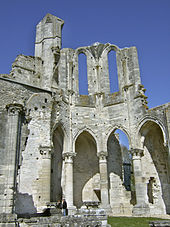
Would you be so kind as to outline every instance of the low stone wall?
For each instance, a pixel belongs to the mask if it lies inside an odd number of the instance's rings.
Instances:
[[[21,227],[30,226],[37,226],[35,227],[44,226],[48,226],[65,227],[100,227],[104,226],[102,223],[102,221],[97,219],[98,218],[91,217],[73,216],[60,217],[58,216],[52,216],[50,217],[35,217],[28,219],[19,219],[17,222],[17,226]],[[106,224],[105,226],[107,226]]]
[[[17,216],[13,214],[0,214],[0,227],[7,227],[5,226],[10,227],[15,227],[16,225]]]
[[[38,216],[39,215],[32,217],[34,216],[22,217],[23,218],[15,216],[17,215],[8,214],[10,215],[5,214],[1,214],[0,217],[0,227],[15,227],[13,226],[22,227],[27,227],[31,226],[36,227],[84,227],[107,227],[111,226],[107,224],[107,217],[102,209],[84,209],[74,215],[64,216],[62,216],[61,211],[62,210],[52,208],[52,209],[47,211],[50,211],[45,214],[50,216],[42,216],[42,214]]]
[[[150,227],[170,227],[170,220],[163,220],[159,221],[151,221],[149,224]]]

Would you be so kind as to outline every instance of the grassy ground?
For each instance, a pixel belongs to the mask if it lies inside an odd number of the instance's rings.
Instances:
[[[149,227],[149,221],[157,220],[161,220],[158,218],[152,218],[136,217],[109,217],[108,220],[108,224],[109,224],[113,227]]]

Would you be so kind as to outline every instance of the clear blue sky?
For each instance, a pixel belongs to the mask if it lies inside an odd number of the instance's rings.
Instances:
[[[140,68],[142,83],[147,90],[146,94],[148,97],[149,107],[154,107],[166,103],[170,101],[170,0],[0,0],[0,26],[1,30],[0,37],[0,73],[9,73],[11,69],[11,65],[18,54],[30,55],[34,55],[35,26],[48,12],[63,19],[65,22],[63,29],[63,47],[73,48],[90,45],[97,41],[103,43],[111,43],[123,48],[125,47],[136,46],[138,50]]]

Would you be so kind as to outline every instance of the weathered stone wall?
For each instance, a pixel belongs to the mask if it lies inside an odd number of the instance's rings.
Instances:
[[[160,210],[164,210],[165,209],[169,210],[169,202],[170,204],[169,195],[168,172],[168,153],[165,147],[164,146],[163,140],[162,133],[160,129],[156,124],[150,123],[150,127],[148,129],[147,136],[145,137],[146,139],[144,143],[145,153],[144,157],[142,157],[142,163],[144,171],[143,175],[145,178],[146,189],[147,191],[146,195],[148,196],[147,200],[150,199],[149,196],[148,191],[149,181],[152,180],[152,184],[151,187],[153,199],[151,203],[151,207],[153,214],[157,214],[161,212]],[[156,205],[157,209],[154,209]]]
[[[26,84],[21,84],[21,82],[13,81],[7,78],[1,78],[1,89],[0,90],[2,99],[1,106],[1,119],[0,121],[3,126],[1,129],[1,146],[1,155],[3,158],[1,160],[2,182],[1,192],[2,202],[4,197],[7,193],[5,192],[9,186],[5,179],[8,179],[9,173],[10,168],[14,168],[13,176],[15,176],[15,184],[17,184],[16,207],[15,209],[17,213],[24,212],[36,212],[37,210],[32,204],[34,204],[32,197],[34,193],[29,193],[29,189],[28,185],[30,184],[31,188],[32,188],[34,178],[33,175],[32,167],[36,162],[31,161],[30,158],[32,155],[36,157],[41,159],[44,154],[40,155],[41,147],[51,147],[50,141],[49,136],[50,138],[51,120],[50,122],[51,114],[51,96],[47,93],[42,94],[42,90],[35,87],[31,87]],[[19,136],[19,144],[20,150],[16,151],[20,153],[13,154],[14,161],[15,163],[15,155],[18,159],[17,164],[12,167],[8,166],[9,162],[10,162],[8,153],[9,145],[11,140],[8,135],[8,126],[9,128],[7,107],[10,103],[15,105],[15,103],[25,106],[25,110],[23,113],[23,118],[21,121],[21,132]],[[39,137],[43,135],[43,127],[47,131],[48,137],[45,136],[45,139]],[[33,149],[30,145],[31,154],[27,152],[27,145],[31,142]],[[33,132],[40,124],[42,124],[42,128],[35,132],[35,137]],[[25,167],[24,166],[26,162],[26,168],[23,179],[22,176],[22,171]],[[26,184],[27,190],[23,191],[21,185]],[[46,165],[46,161],[42,160],[40,165]],[[31,136],[34,136],[35,143],[31,141]],[[10,206],[13,206],[14,201],[12,198]],[[49,201],[50,199],[43,196],[43,199]],[[38,150],[38,155],[36,156],[36,150],[36,146]],[[36,138],[41,141],[38,143],[36,142]],[[44,122],[39,122],[42,117]],[[40,182],[42,181],[41,172],[40,177]],[[43,183],[46,184],[47,183],[43,179]],[[35,164],[35,172],[37,171],[36,167]],[[13,134],[12,136],[14,137],[17,135]],[[41,97],[40,100],[36,97]],[[49,175],[47,180],[49,182]],[[39,194],[38,198],[42,196]],[[27,155],[25,157],[25,151]],[[28,159],[28,165],[26,160]],[[17,174],[19,176],[16,178]]]
[[[1,115],[0,121],[1,127],[1,146],[0,144],[1,157],[0,162],[2,174],[1,177],[1,194],[0,192],[1,200],[1,204],[0,208],[1,212],[5,212],[9,213],[12,209],[14,200],[13,198],[14,194],[13,190],[15,187],[16,182],[15,177],[16,167],[15,163],[16,159],[15,149],[18,149],[19,144],[17,141],[17,137],[16,133],[18,132],[17,113],[19,110],[17,105],[22,105],[25,99],[27,99],[29,95],[29,91],[27,91],[20,85],[16,83],[12,83],[9,79],[1,78],[0,89],[1,101],[0,105]],[[12,103],[14,106],[9,107]],[[15,108],[15,103],[17,104]]]
[[[18,219],[16,215],[9,215],[1,214],[0,217],[0,226],[21,226],[19,227],[28,226],[41,226],[43,225],[48,226],[65,227],[70,226],[75,227],[79,226],[80,227],[89,227],[87,226],[96,227],[110,227],[110,226],[107,222],[107,217],[103,211],[104,210],[89,210],[85,212],[78,213],[74,216],[66,216],[64,217],[59,214],[45,217],[43,216],[23,218],[19,218]]]
[[[29,56],[19,55],[15,60],[13,64],[12,65],[12,69],[10,73],[11,77],[20,82],[23,81],[28,84],[35,86],[41,87],[42,85],[42,61],[40,58],[36,57]]]
[[[137,215],[162,214],[170,212],[170,202],[168,197],[170,188],[169,144],[170,118],[170,103],[148,110],[144,87],[141,83],[136,47],[120,49],[116,45],[95,43],[91,46],[81,47],[75,50],[68,48],[61,49],[61,31],[64,21],[48,13],[37,26],[35,50],[35,57],[19,55],[13,64],[10,75],[0,75],[0,94],[1,98],[0,109],[0,172],[0,212],[24,214],[33,214],[44,211],[49,203],[65,197],[68,203],[69,212],[73,214],[77,208],[81,208],[84,202],[97,202],[109,214],[116,214],[129,215],[133,213]],[[121,147],[118,139],[115,134],[116,128],[125,133],[129,141],[129,149],[133,156],[133,191],[128,191],[124,184],[123,160]],[[115,51],[117,64],[117,73],[120,91],[110,94],[110,86],[108,64],[108,55],[110,51]],[[78,57],[80,53],[85,53],[87,61],[88,95],[79,95],[79,89],[80,75]]]
[[[5,189],[6,177],[7,173],[6,166],[8,162],[6,152],[6,145],[5,143],[6,139],[7,123],[6,125],[7,120],[7,116],[6,111],[1,111],[0,114],[0,211],[2,211],[2,207],[4,207],[4,195]]]
[[[51,95],[44,93],[40,94],[34,94],[28,101],[27,106],[29,113],[30,123],[29,121],[28,127],[29,133],[25,149],[22,153],[22,162],[18,179],[18,199],[23,198],[23,201],[21,201],[17,208],[18,212],[23,212],[23,205],[28,208],[27,203],[27,195],[29,202],[30,195],[32,198],[32,202],[34,205],[31,210],[26,211],[29,213],[34,213],[36,208],[34,207],[39,207],[41,212],[43,208],[45,203],[50,201],[50,185],[51,163],[50,159],[51,153],[51,144],[50,131],[51,127],[50,123],[51,115]],[[32,167],[34,167],[34,171],[32,171]]]

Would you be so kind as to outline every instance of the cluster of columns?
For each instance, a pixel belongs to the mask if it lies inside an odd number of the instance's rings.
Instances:
[[[136,200],[136,204],[133,209],[133,211],[134,215],[138,215],[145,214],[149,212],[149,207],[147,199],[147,188],[142,175],[142,171],[141,158],[143,155],[143,150],[141,149],[132,149],[133,162],[133,166],[135,182]],[[109,194],[108,182],[107,161],[107,151],[100,151],[102,152],[98,152],[99,161],[100,179],[101,201],[101,207],[106,209],[110,209]],[[63,157],[65,161],[65,174],[66,178],[65,195],[66,199],[68,203],[68,207],[72,208],[74,207],[73,200],[73,159],[76,154],[73,152],[68,152],[63,154]]]
[[[7,152],[7,158],[8,166],[7,164],[6,182],[4,195],[5,197],[4,204],[4,208],[3,212],[8,213],[13,213],[16,189],[16,182],[17,168],[19,156],[19,145],[21,125],[21,115],[23,112],[23,106],[19,104],[11,104],[7,106],[8,114],[8,121]],[[149,207],[147,199],[147,189],[142,175],[142,171],[141,158],[143,155],[143,149],[132,149],[133,161],[133,166],[135,182],[136,200],[136,204],[133,209],[133,213],[136,215],[140,215],[143,213],[145,214],[149,212]],[[101,151],[97,153],[99,160],[100,179],[101,201],[101,206],[106,209],[110,207],[109,202],[108,174],[107,171],[107,151]],[[65,165],[65,197],[67,201],[69,209],[75,208],[73,202],[73,159],[77,153],[74,152],[64,152],[63,157]],[[43,175],[47,177],[44,180],[44,187],[46,191],[41,194],[45,196],[44,201],[50,201],[50,191],[51,157],[51,147],[41,147],[40,152],[43,157],[43,170],[45,171]]]
[[[65,190],[65,197],[67,201],[69,209],[70,208],[74,208],[73,199],[73,159],[76,155],[76,153],[74,152],[64,152],[63,155],[65,166],[65,183],[66,181]],[[108,185],[107,166],[107,152],[103,152],[103,151],[98,153],[99,160],[100,178],[101,199],[101,206],[104,208],[109,208],[109,202]]]

